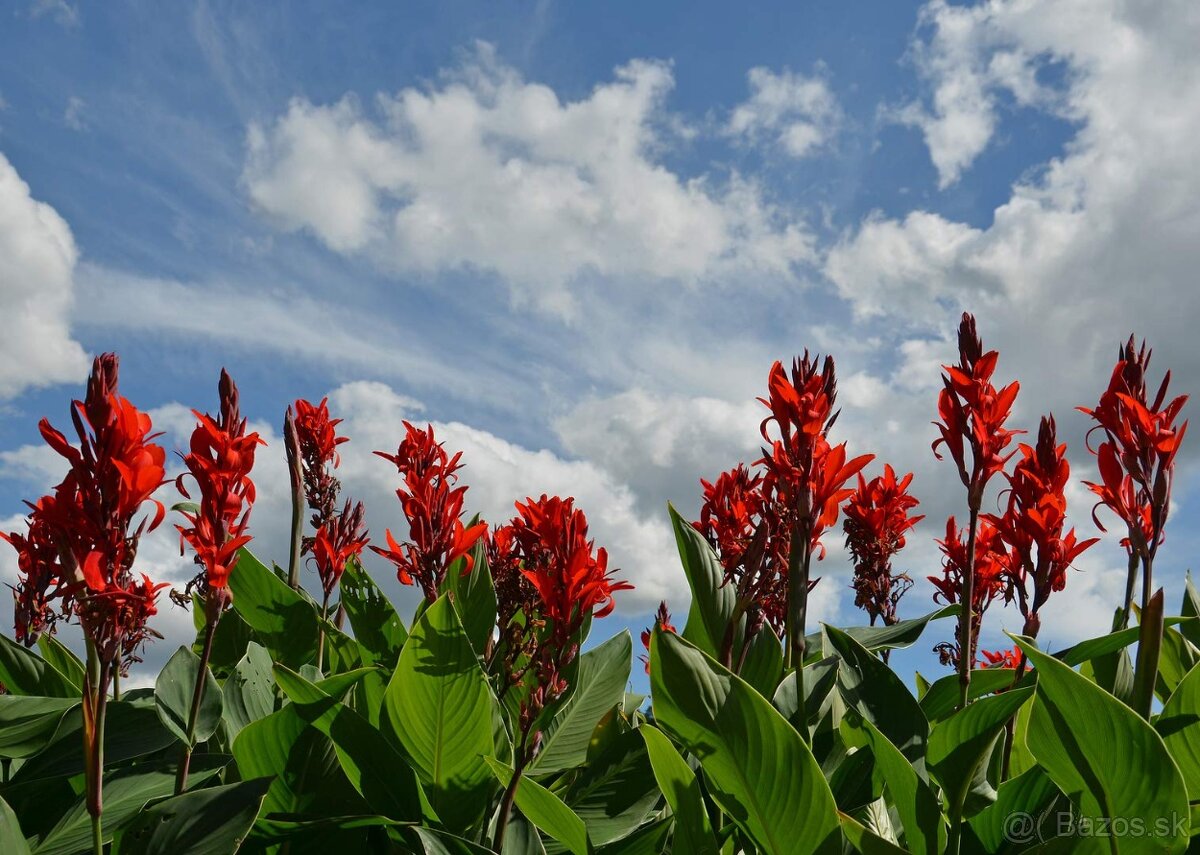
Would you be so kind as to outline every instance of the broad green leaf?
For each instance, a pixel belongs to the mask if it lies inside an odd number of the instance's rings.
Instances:
[[[906,850],[867,829],[864,825],[849,815],[839,811],[839,819],[843,833],[853,848],[862,855],[905,855]]]
[[[798,682],[795,671],[788,673],[779,685],[772,699],[774,707],[798,730],[802,727],[808,727],[810,735],[824,713],[829,712],[831,693],[836,684],[841,659],[835,655],[804,666],[804,683],[806,716],[801,719],[798,692]]]
[[[196,683],[200,675],[200,659],[189,648],[181,646],[168,661],[158,676],[155,685],[155,704],[163,724],[183,742],[194,746],[210,738],[220,723],[223,707],[223,697],[221,688],[208,668],[204,672],[204,690],[195,720],[193,737],[189,740],[188,729]]]
[[[348,564],[340,582],[341,597],[356,640],[360,647],[365,664],[379,663],[390,669],[394,667],[407,636],[403,623],[388,599],[374,582],[364,568],[355,560]]]
[[[930,735],[927,760],[929,769],[941,784],[948,806],[949,819],[952,825],[963,818],[968,794],[976,775],[987,759],[997,739],[1003,732],[1008,721],[1033,694],[1033,687],[1010,690],[972,703],[935,726]]]
[[[38,648],[43,659],[51,665],[69,681],[76,689],[77,693],[81,693],[85,678],[85,667],[78,657],[70,650],[55,636],[44,632],[38,639]]]
[[[308,726],[294,706],[288,706],[266,717],[250,723],[240,730],[233,743],[232,750],[240,775],[247,780],[269,777],[272,781],[263,806],[263,814],[292,814],[303,807],[301,794],[297,792],[300,774],[293,771],[307,762],[309,757],[296,757],[301,738]]]
[[[1190,670],[1167,701],[1154,725],[1182,774],[1191,802],[1200,802],[1200,664]]]
[[[948,617],[956,617],[958,613],[958,605],[949,605],[918,618],[903,620],[889,626],[860,626],[840,628],[840,631],[849,636],[869,650],[876,652],[887,649],[899,649],[909,647],[918,640],[926,627],[930,622]],[[807,635],[808,650],[821,650],[822,635],[820,631]]]
[[[664,734],[652,725],[644,725],[638,729],[645,743],[656,780],[674,816],[674,839],[676,849],[695,855],[717,855],[718,849],[704,804],[701,788],[694,772]]]
[[[160,751],[176,744],[176,737],[163,726],[153,705],[145,703],[119,702],[110,700],[107,705],[105,737],[104,741],[105,761],[109,766]],[[82,726],[82,715],[79,707],[75,707],[65,715],[51,743],[41,752],[27,760],[13,776],[13,782],[25,784],[41,779],[82,774],[84,770],[81,730]]]
[[[535,781],[522,777],[517,786],[514,800],[523,815],[540,830],[561,843],[575,855],[589,855],[591,848],[586,826],[581,818],[577,815],[556,795]],[[507,789],[511,781],[514,770],[490,757],[485,757],[485,762],[501,785]]]
[[[1075,666],[1096,658],[1125,648],[1137,643],[1140,629],[1135,626],[1081,642],[1053,654],[1054,658],[1069,666]],[[1197,626],[1200,622],[1197,618],[1166,617],[1164,622],[1166,626],[1178,626],[1181,632]]]
[[[738,675],[765,697],[772,698],[783,676],[784,658],[781,641],[770,626],[766,624],[751,640],[745,661]]]
[[[456,609],[473,648],[478,656],[483,657],[488,643],[492,638],[497,619],[497,601],[486,553],[486,538],[479,538],[472,550],[472,569],[465,574],[466,558],[460,558],[448,570],[444,588],[450,592]],[[480,521],[477,516],[471,524]]]
[[[382,734],[359,715],[316,686],[284,667],[278,665],[275,670],[276,681],[290,699],[300,715],[333,741],[340,764],[350,781],[373,808],[392,818],[417,822],[432,815],[416,777],[409,766]]]
[[[844,664],[838,671],[838,684],[847,705],[856,709],[870,720],[905,757],[922,771],[929,724],[921,707],[900,678],[880,659],[847,634],[831,626],[824,626],[826,637],[833,652],[842,658]]]
[[[920,705],[929,721],[935,722],[951,716],[956,710],[960,699],[959,677],[957,673],[942,677],[930,685],[920,701]],[[1015,669],[1000,668],[975,669],[971,673],[969,697],[974,700],[1012,686],[1015,675]]]
[[[717,658],[737,606],[737,594],[733,585],[723,585],[724,571],[719,559],[706,539],[669,504],[669,512],[682,564],[692,592],[692,606],[682,635],[710,656]],[[745,620],[743,615],[735,629],[731,654],[735,663],[741,650]]]
[[[0,635],[0,681],[10,694],[66,698],[79,698],[80,689],[48,662],[6,636]]]
[[[1037,692],[1027,736],[1027,744],[1053,781],[1073,799],[1079,818],[1096,822],[1117,817],[1152,828],[1165,817],[1188,815],[1187,793],[1183,779],[1160,736],[1136,713],[1063,663],[1037,650],[1027,639],[1013,637],[1037,669]],[[1155,838],[1131,836],[1121,839],[1121,853],[1181,852],[1187,847],[1186,833]],[[1105,851],[1105,842],[1094,837],[1075,841],[1078,852]]]
[[[137,813],[151,800],[172,794],[174,790],[176,771],[175,765],[161,765],[151,768],[140,766],[116,771],[105,776],[103,794],[102,837],[105,842],[111,841],[116,830]],[[81,797],[61,818],[34,850],[35,855],[77,855],[82,851],[90,849],[92,837],[91,818],[87,811],[85,798]],[[195,786],[215,776],[228,762],[229,757],[220,755],[203,755],[193,758],[189,781]]]
[[[1200,647],[1200,593],[1196,589],[1193,583],[1190,570],[1185,574],[1185,589],[1181,609],[1181,615],[1185,618],[1192,618],[1193,620],[1181,622],[1180,630],[1193,645]]]
[[[1166,628],[1163,633],[1161,649],[1158,667],[1157,694],[1164,702],[1175,691],[1184,678],[1200,660],[1200,653],[1180,631],[1172,628]]]
[[[9,855],[29,855],[30,850],[16,815],[8,804],[0,797],[0,851]]]
[[[222,615],[215,631],[210,655],[209,666],[215,674],[219,675],[232,669],[242,657],[248,644],[256,639],[255,633],[235,609],[227,609]],[[192,609],[193,623],[196,633],[191,648],[197,656],[202,655],[205,641],[206,629],[206,619],[204,602],[194,593],[192,599]]]
[[[259,778],[226,785],[191,791],[157,803],[144,810],[120,833],[115,850],[121,855],[226,855],[237,851],[254,823],[271,782],[271,778]]]
[[[642,824],[659,800],[660,795],[642,737],[635,729],[618,734],[597,756],[591,758],[562,794],[564,801],[585,822],[589,837],[595,846],[599,847],[625,838]]]
[[[277,660],[290,667],[296,667],[315,659],[318,627],[318,616],[312,603],[290,587],[243,547],[238,554],[238,561],[230,577],[229,586],[233,596],[233,608],[255,632]]]
[[[667,850],[667,840],[672,827],[672,819],[668,817],[645,825],[626,838],[596,849],[598,855],[660,855]],[[679,852],[687,851],[677,847],[674,851]]]
[[[676,635],[656,630],[652,639],[651,682],[655,722],[672,735],[700,760],[712,797],[763,853],[797,855],[840,850],[839,825],[832,793],[816,761],[798,733],[761,695],[710,657]]]
[[[494,850],[440,830],[420,827],[413,827],[408,832],[408,836],[416,840],[421,848],[418,852],[423,852],[427,855],[488,855]]]
[[[274,711],[275,694],[272,670],[273,664],[269,652],[263,647],[254,642],[250,642],[243,657],[237,664],[222,688],[224,705],[223,714],[229,739],[234,741],[241,730],[253,722],[265,718]]]
[[[580,656],[578,669],[572,681],[573,688],[543,733],[541,751],[528,770],[533,775],[550,774],[582,765],[587,757],[588,746],[597,725],[608,711],[622,704],[632,665],[632,640],[627,630]]]
[[[79,699],[52,698],[14,695],[0,695],[0,758],[23,758],[31,756],[44,748],[54,737],[68,711],[79,705]]]
[[[387,713],[402,748],[425,785],[431,803],[450,831],[465,829],[479,818],[496,785],[480,758],[494,754],[493,724],[498,712],[497,702],[450,600],[445,595],[428,608],[414,626],[402,652],[386,694]]]
[[[848,710],[842,726],[861,733],[875,760],[875,776],[888,790],[904,830],[905,848],[915,855],[941,855],[946,845],[947,831],[938,799],[910,762],[873,723],[856,710]]]
[[[997,853],[1005,849],[1013,833],[1019,831],[1022,838],[1028,833],[1028,840],[1036,840],[1037,830],[1031,827],[1027,830],[1023,826],[1019,828],[1012,824],[1014,817],[1039,817],[1049,801],[1057,796],[1058,790],[1040,768],[1032,768],[1000,784],[995,802],[969,820],[969,832],[985,853]]]

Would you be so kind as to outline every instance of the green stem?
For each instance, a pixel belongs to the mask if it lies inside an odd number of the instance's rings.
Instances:
[[[325,642],[325,626],[327,622],[329,593],[325,592],[323,600],[321,614],[321,618],[319,624],[317,657],[316,662],[316,668],[320,673],[323,668],[323,658]]]
[[[969,524],[966,567],[963,572],[962,593],[960,600],[960,631],[958,664],[960,691],[959,709],[966,708],[969,699],[972,659],[973,661],[974,615],[973,606],[974,592],[976,539],[979,511],[978,502],[972,501],[969,509],[970,513]]]
[[[104,760],[104,735],[108,685],[112,666],[102,663],[94,644],[89,639],[87,643],[88,661],[84,687],[85,723],[83,730],[85,757],[85,773],[86,803],[91,822],[94,855],[103,855],[103,840],[101,819],[103,807],[102,792]]]
[[[795,669],[797,684],[797,694],[802,714],[801,736],[807,743],[807,709],[805,689],[804,666],[806,651],[806,618],[811,556],[811,539],[807,525],[797,525],[793,530],[789,551],[788,584],[787,592],[788,598],[787,627],[788,643],[787,664]]]
[[[513,776],[505,790],[500,805],[496,830],[492,846],[493,850],[498,853],[502,851],[503,844],[517,788],[524,769],[529,761],[527,746],[528,738],[528,731],[522,733],[522,737]]]
[[[1126,586],[1122,609],[1118,624],[1113,631],[1126,629],[1128,625],[1135,585],[1139,569],[1139,558],[1137,550],[1131,547],[1129,557]]]
[[[206,678],[219,616],[219,612],[214,616],[209,616],[206,623],[205,638],[188,718],[187,739],[177,775],[175,789],[177,795],[183,793],[186,789],[195,737],[197,722],[206,687]]]

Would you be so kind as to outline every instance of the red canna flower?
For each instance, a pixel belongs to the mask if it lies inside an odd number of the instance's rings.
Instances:
[[[429,602],[435,601],[449,566],[460,557],[465,559],[465,572],[469,572],[472,563],[470,551],[487,529],[486,522],[465,527],[461,520],[466,485],[455,487],[461,451],[451,457],[435,439],[431,424],[423,431],[405,421],[406,436],[393,456],[380,451],[375,454],[394,463],[405,482],[396,492],[410,529],[410,540],[402,544],[397,542],[390,530],[386,530],[387,550],[373,545],[371,549],[394,563],[400,583],[407,585],[419,584]]]
[[[971,604],[973,613],[971,646],[973,655],[976,648],[982,616],[997,597],[1010,598],[1011,594],[1007,574],[1008,555],[996,529],[986,520],[980,520],[976,537]],[[936,589],[935,598],[949,604],[959,603],[962,599],[963,583],[968,566],[968,548],[965,536],[968,532],[958,530],[955,518],[951,516],[947,522],[945,539],[937,542],[943,554],[942,576],[927,577]],[[940,643],[933,649],[940,654],[942,664],[957,664],[961,654],[961,642],[957,641]]]
[[[297,399],[289,409],[287,422],[293,426],[299,455],[299,463],[307,504],[313,513],[312,522],[313,529],[320,529],[329,524],[336,512],[336,501],[341,485],[329,470],[341,465],[337,447],[349,438],[336,436],[336,427],[343,419],[331,419],[327,403],[327,398],[323,398],[317,406],[303,399]],[[304,552],[311,552],[312,538],[306,538]]]
[[[898,481],[892,466],[885,465],[883,474],[867,482],[859,472],[857,487],[846,506],[843,528],[855,571],[853,585],[856,594],[855,605],[867,611],[873,626],[879,618],[888,626],[897,622],[896,610],[900,599],[914,583],[906,573],[892,574],[891,560],[905,545],[905,533],[923,519],[923,515],[909,516],[909,511],[920,503],[906,491],[914,478],[910,472]]]
[[[1015,646],[1010,649],[999,651],[993,651],[983,650],[979,652],[986,663],[984,667],[989,668],[1020,669],[1024,654]]]
[[[1071,470],[1065,455],[1066,445],[1057,443],[1055,419],[1051,416],[1041,420],[1036,446],[1019,444],[1021,459],[1007,477],[1010,485],[1006,512],[1001,515],[985,515],[1010,549],[1007,568],[1008,582],[1016,596],[1025,621],[1024,634],[1035,638],[1040,627],[1038,612],[1053,592],[1063,590],[1066,583],[1066,571],[1080,554],[1098,541],[1097,537],[1078,542],[1073,528],[1064,534],[1066,513],[1065,489]]]
[[[0,538],[12,545],[18,554],[18,582],[13,589],[15,630],[16,640],[29,648],[43,632],[53,633],[58,618],[69,614],[72,601],[72,581],[63,575],[56,531],[51,521],[54,496],[50,495],[29,506],[31,511],[26,521],[27,529],[25,534],[0,532]]]
[[[266,444],[256,432],[247,433],[247,422],[240,414],[238,390],[232,378],[222,369],[219,385],[220,409],[218,418],[192,410],[198,423],[191,437],[189,454],[182,455],[184,463],[195,482],[199,500],[197,509],[180,511],[188,525],[177,525],[181,538],[181,553],[185,542],[191,546],[203,570],[189,587],[198,586],[206,599],[210,591],[220,592],[218,601],[225,601],[229,575],[236,565],[238,550],[252,539],[246,532],[255,496],[255,488],[250,476],[257,446]],[[182,475],[176,480],[180,493],[189,498]]]
[[[639,636],[646,653],[639,657],[645,666],[645,674],[650,675],[650,646],[653,629],[655,627],[667,632],[677,632],[676,627],[672,624],[670,614],[665,601],[661,601],[655,617],[654,626],[643,630]]]
[[[312,555],[327,600],[337,586],[348,562],[359,557],[368,544],[367,533],[364,528],[364,509],[361,501],[353,505],[347,500],[342,511],[317,531],[312,543]]]
[[[939,446],[945,444],[957,466],[963,484],[967,487],[970,507],[976,510],[980,507],[984,490],[989,479],[1002,470],[1013,453],[1003,454],[1013,436],[1021,432],[1003,428],[1020,389],[1017,381],[997,390],[991,381],[998,359],[998,351],[984,352],[972,315],[964,312],[958,334],[960,361],[957,366],[944,365],[943,388],[939,396],[938,409],[941,422],[934,422],[942,435],[932,446],[935,455],[940,461]],[[965,456],[968,447],[971,452],[970,466]]]

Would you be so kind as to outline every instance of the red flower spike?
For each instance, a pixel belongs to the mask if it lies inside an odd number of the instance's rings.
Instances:
[[[312,556],[327,600],[338,584],[348,562],[357,559],[368,544],[368,536],[364,527],[364,506],[360,501],[352,506],[348,499],[342,511],[317,531],[312,544]]]
[[[195,511],[180,511],[188,525],[177,525],[181,538],[181,553],[185,543],[191,546],[203,571],[189,587],[198,586],[206,597],[209,590],[224,590],[237,560],[237,551],[252,539],[246,532],[256,490],[250,476],[257,446],[266,444],[256,432],[247,433],[247,422],[240,414],[237,387],[223,369],[219,385],[220,411],[218,418],[192,410],[198,423],[191,437],[189,453],[181,456],[189,473],[195,481],[199,508]],[[176,481],[179,492],[190,499],[182,474]]]
[[[985,519],[995,527],[1010,550],[1006,572],[1011,589],[1016,595],[1025,621],[1024,634],[1036,637],[1040,624],[1038,613],[1053,592],[1064,590],[1066,582],[1066,571],[1080,554],[1097,542],[1096,538],[1078,541],[1074,528],[1064,533],[1067,507],[1065,490],[1070,474],[1065,445],[1057,443],[1055,419],[1051,416],[1041,420],[1036,446],[1019,444],[1021,458],[1007,477],[1009,486],[1006,512],[1000,515],[985,515]]]
[[[999,651],[992,651],[984,650],[980,651],[982,659],[986,663],[983,667],[988,668],[1016,669],[1020,668],[1023,656],[1022,652],[1015,646],[1010,649]]]
[[[650,675],[650,647],[653,628],[655,627],[667,632],[677,632],[676,627],[672,624],[670,614],[665,601],[661,601],[655,616],[654,626],[643,630],[639,636],[646,653],[639,657],[645,666],[645,674]]]
[[[896,611],[899,599],[912,587],[913,581],[906,573],[892,574],[891,560],[905,545],[905,533],[923,519],[923,515],[909,516],[908,512],[920,503],[906,491],[914,478],[911,472],[898,481],[891,465],[885,465],[883,474],[868,482],[858,473],[858,486],[845,507],[844,533],[855,570],[853,585],[856,594],[855,605],[868,612],[872,626],[881,618],[886,626],[897,622]]]
[[[405,420],[406,436],[394,456],[380,451],[375,454],[395,464],[405,483],[395,491],[410,529],[410,540],[402,544],[397,542],[389,529],[385,533],[389,548],[369,547],[395,564],[398,578],[404,585],[419,584],[429,602],[435,601],[450,565],[459,558],[465,558],[465,573],[470,571],[472,562],[470,551],[487,529],[486,522],[465,527],[461,520],[466,486],[456,486],[461,452],[452,456],[437,442],[431,425],[422,431]]]
[[[972,654],[977,644],[982,616],[997,597],[1003,597],[1006,601],[1012,596],[1007,570],[1009,557],[997,530],[985,519],[981,519],[976,537],[973,587],[971,604],[974,617],[972,624]],[[964,578],[967,571],[967,530],[958,530],[955,518],[951,516],[947,522],[945,539],[937,542],[943,554],[942,576],[928,576],[936,590],[934,600],[952,604],[961,602]],[[956,664],[961,654],[958,640],[934,646],[944,664]]]
[[[294,433],[294,453],[298,451],[302,482],[308,507],[313,513],[311,522],[314,529],[320,529],[330,525],[335,515],[340,484],[330,470],[340,466],[340,456],[336,450],[339,445],[348,441],[348,437],[338,437],[336,429],[343,419],[331,419],[327,403],[324,397],[317,406],[303,399],[297,399],[289,409],[286,423]],[[313,538],[305,538],[303,552],[307,554],[313,550]]]
[[[160,524],[164,507],[151,496],[164,480],[165,451],[154,442],[151,419],[118,394],[118,358],[112,353],[95,358],[84,400],[72,402],[71,419],[78,441],[77,447],[43,418],[38,427],[47,444],[68,462],[69,472],[52,494],[32,505],[26,533],[1,535],[18,550],[19,581],[14,593],[17,637],[30,645],[40,632],[53,630],[56,617],[76,615],[106,669],[113,664],[124,670],[151,631],[144,624],[152,613],[156,587],[143,577],[142,584],[135,583],[132,572],[140,536]],[[146,501],[153,504],[153,515],[135,521]]]
[[[1014,436],[1023,432],[1004,429],[1019,390],[1017,381],[997,390],[991,381],[998,359],[998,351],[984,352],[972,314],[964,313],[958,332],[960,361],[957,366],[944,365],[943,384],[938,403],[939,422],[934,422],[942,436],[931,445],[935,455],[940,461],[939,446],[945,444],[958,468],[961,480],[968,489],[970,507],[978,510],[987,483],[994,474],[1001,472],[1014,452],[1003,453]],[[965,453],[970,449],[970,462]]]

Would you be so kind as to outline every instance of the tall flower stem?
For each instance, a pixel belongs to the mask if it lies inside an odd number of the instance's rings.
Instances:
[[[323,599],[321,612],[321,616],[318,628],[318,638],[316,666],[318,671],[322,671],[323,667],[325,640],[325,627],[328,620],[328,609],[329,593],[326,592]]]
[[[811,556],[810,540],[806,526],[797,525],[793,533],[789,551],[788,578],[788,609],[786,618],[788,641],[787,664],[795,669],[797,684],[797,694],[803,711],[802,720],[807,721],[804,678],[804,662],[806,651],[806,618]],[[807,727],[801,733],[807,742]]]
[[[187,738],[182,759],[177,774],[175,793],[181,795],[186,789],[200,706],[204,697],[207,673],[220,612],[210,614],[206,623],[205,637],[188,718]]]
[[[110,667],[101,661],[94,644],[89,638],[87,643],[88,653],[88,665],[85,677],[83,705],[84,719],[83,735],[84,741],[86,803],[91,822],[94,855],[103,855],[103,839],[101,822],[104,755],[104,736],[108,683],[111,672]]]
[[[516,765],[511,779],[503,794],[497,818],[496,830],[493,841],[492,847],[495,852],[501,852],[515,796],[522,774],[530,759],[527,746],[528,742],[528,731],[523,731],[519,750],[517,754]]]
[[[1136,581],[1139,574],[1140,564],[1138,552],[1131,547],[1129,557],[1125,595],[1122,603],[1120,619],[1113,631],[1126,629],[1128,626]]]
[[[963,573],[959,626],[960,632],[958,665],[960,690],[960,709],[968,706],[973,655],[974,593],[976,540],[979,512],[979,502],[973,499],[969,504],[969,523],[966,566]]]

